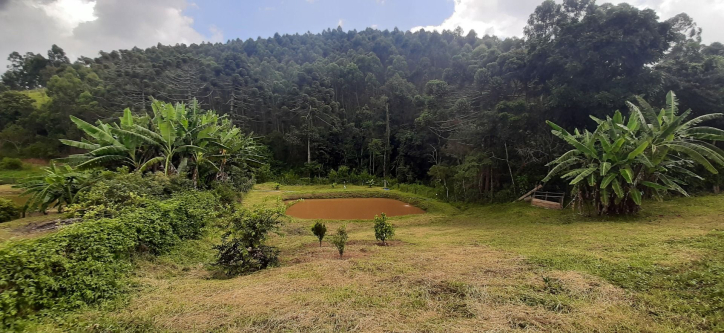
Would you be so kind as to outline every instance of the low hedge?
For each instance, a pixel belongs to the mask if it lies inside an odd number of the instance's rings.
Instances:
[[[145,199],[140,206],[111,218],[90,220],[65,227],[53,234],[42,238],[11,243],[0,248],[0,321],[5,328],[18,328],[22,323],[21,319],[56,310],[66,310],[117,296],[126,292],[127,276],[132,267],[132,259],[137,253],[146,252],[154,254],[163,253],[183,239],[200,237],[203,228],[214,215],[218,201],[211,193],[197,192],[184,192],[162,201]]]
[[[0,223],[10,221],[19,218],[21,214],[21,209],[14,203],[8,199],[0,198]]]

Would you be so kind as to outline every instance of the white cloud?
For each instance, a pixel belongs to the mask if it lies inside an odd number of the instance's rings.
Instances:
[[[220,43],[224,41],[223,33],[224,32],[215,25],[211,25],[209,28],[210,33],[211,31],[211,36],[209,39],[210,42],[216,43]]]
[[[97,19],[94,13],[94,8],[97,2],[95,1],[71,0],[60,0],[46,4],[37,4],[44,11],[47,16],[56,21],[59,25],[63,27],[63,34],[67,36],[71,36],[75,28],[81,23],[92,21]]]
[[[475,30],[478,34],[494,34],[500,36],[521,36],[528,17],[542,0],[531,0],[515,1],[515,4],[510,4],[514,1],[498,0],[454,0],[454,10],[453,14],[438,25],[430,26],[420,26],[410,29],[416,31],[422,29],[429,30],[453,30],[460,26],[466,33],[471,29]]]
[[[438,25],[424,26],[418,26],[410,29],[414,31],[422,29],[429,30],[453,30],[459,26],[467,33],[472,28],[479,34],[493,34],[503,37],[522,36],[528,17],[543,0],[521,0],[517,1],[503,0],[454,0],[454,13]],[[724,29],[721,29],[721,22],[724,18],[724,1],[719,0],[613,0],[614,3],[627,2],[640,8],[651,8],[657,12],[662,21],[683,12],[688,13],[703,30],[702,37],[704,42],[709,43],[717,41],[724,42]],[[599,1],[599,5],[609,1]]]
[[[81,56],[95,57],[100,50],[107,51],[131,48],[135,46],[143,48],[158,44],[199,43],[204,40],[215,41],[223,41],[223,32],[215,26],[208,27],[208,36],[204,36],[193,28],[193,18],[183,13],[189,4],[184,0],[7,0],[0,8],[0,72],[4,71],[7,64],[6,56],[15,50],[21,53],[30,52],[45,54],[52,44],[56,44],[63,48],[71,59]]]
[[[628,0],[626,1],[614,0],[613,3],[627,2],[639,8],[650,8],[656,11],[661,20],[665,20],[683,12],[692,17],[699,27],[703,29],[702,36],[703,42],[708,44],[714,42],[724,42],[724,29],[720,28],[724,18],[724,1],[720,0]]]

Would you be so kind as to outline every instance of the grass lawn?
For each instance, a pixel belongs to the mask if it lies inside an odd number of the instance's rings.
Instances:
[[[0,169],[0,184],[13,184],[19,181],[28,177],[38,176],[43,174],[42,165],[34,164],[29,164],[25,163],[22,169],[18,170],[8,170]]]
[[[289,218],[280,237],[274,236],[270,243],[281,248],[282,266],[231,279],[218,279],[209,270],[213,257],[212,245],[218,242],[221,232],[213,229],[204,239],[188,242],[166,255],[138,260],[134,278],[137,287],[127,298],[78,311],[59,321],[40,321],[32,330],[43,331],[93,330],[97,331],[198,332],[394,331],[417,332],[542,331],[594,332],[623,331],[665,332],[724,331],[724,196],[682,198],[661,203],[647,202],[639,216],[624,218],[585,218],[568,211],[551,211],[516,203],[474,207],[461,211],[446,204],[400,192],[351,186],[347,190],[325,186],[287,186],[276,192],[269,184],[261,184],[244,198],[244,206],[272,205],[284,198],[350,196],[395,196],[426,209],[428,214],[391,218],[398,231],[389,247],[376,244],[371,221],[346,221],[351,240],[342,260],[326,240],[321,248],[309,230],[312,221]],[[329,235],[343,222],[327,221]]]

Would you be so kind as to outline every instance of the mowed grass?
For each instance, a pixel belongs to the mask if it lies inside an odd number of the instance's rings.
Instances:
[[[43,174],[42,166],[42,161],[32,161],[33,163],[24,163],[23,168],[18,170],[10,170],[0,169],[0,184],[11,184],[16,183],[25,179],[29,177],[39,176]]]
[[[392,195],[427,206],[428,214],[391,218],[398,231],[390,246],[380,246],[375,242],[371,221],[326,221],[330,235],[343,223],[347,225],[351,240],[342,259],[326,240],[321,248],[309,229],[313,221],[289,218],[283,229],[283,236],[272,236],[271,243],[281,248],[282,266],[243,276],[220,280],[213,272],[213,244],[218,243],[221,231],[214,228],[204,239],[186,243],[170,254],[138,260],[134,280],[138,287],[125,299],[81,310],[60,320],[41,322],[30,330],[42,331],[253,332],[379,332],[383,331],[428,332],[531,331],[605,332],[612,331],[678,332],[723,331],[724,293],[724,196],[682,198],[660,203],[646,201],[644,211],[634,218],[586,218],[567,211],[544,210],[520,203],[476,207],[461,211],[445,204],[393,191],[355,187],[344,189],[321,186],[282,187],[278,192],[265,183],[244,197],[244,206],[273,205],[283,198],[306,196],[324,197]]]

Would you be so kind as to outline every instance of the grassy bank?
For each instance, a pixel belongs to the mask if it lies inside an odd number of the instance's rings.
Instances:
[[[390,247],[377,246],[370,221],[346,222],[351,241],[343,259],[339,259],[333,247],[325,241],[321,248],[309,230],[312,221],[288,218],[281,237],[273,237],[271,244],[281,247],[282,266],[231,279],[217,279],[208,268],[213,256],[211,245],[218,242],[219,232],[215,230],[203,239],[188,242],[168,254],[138,263],[134,279],[136,290],[125,299],[74,313],[63,320],[42,322],[32,329],[43,331],[85,330],[166,332],[295,331],[421,331],[434,332],[491,330],[692,332],[724,330],[722,283],[724,268],[724,196],[675,199],[664,203],[646,202],[644,211],[634,218],[584,218],[567,211],[549,211],[522,204],[504,204],[470,208],[462,212],[446,204],[404,193],[357,187],[345,189],[322,186],[286,186],[277,190],[265,183],[244,197],[244,205],[276,204],[280,199],[384,195],[419,204],[430,213],[390,219],[398,231]],[[330,232],[344,222],[326,221]]]

